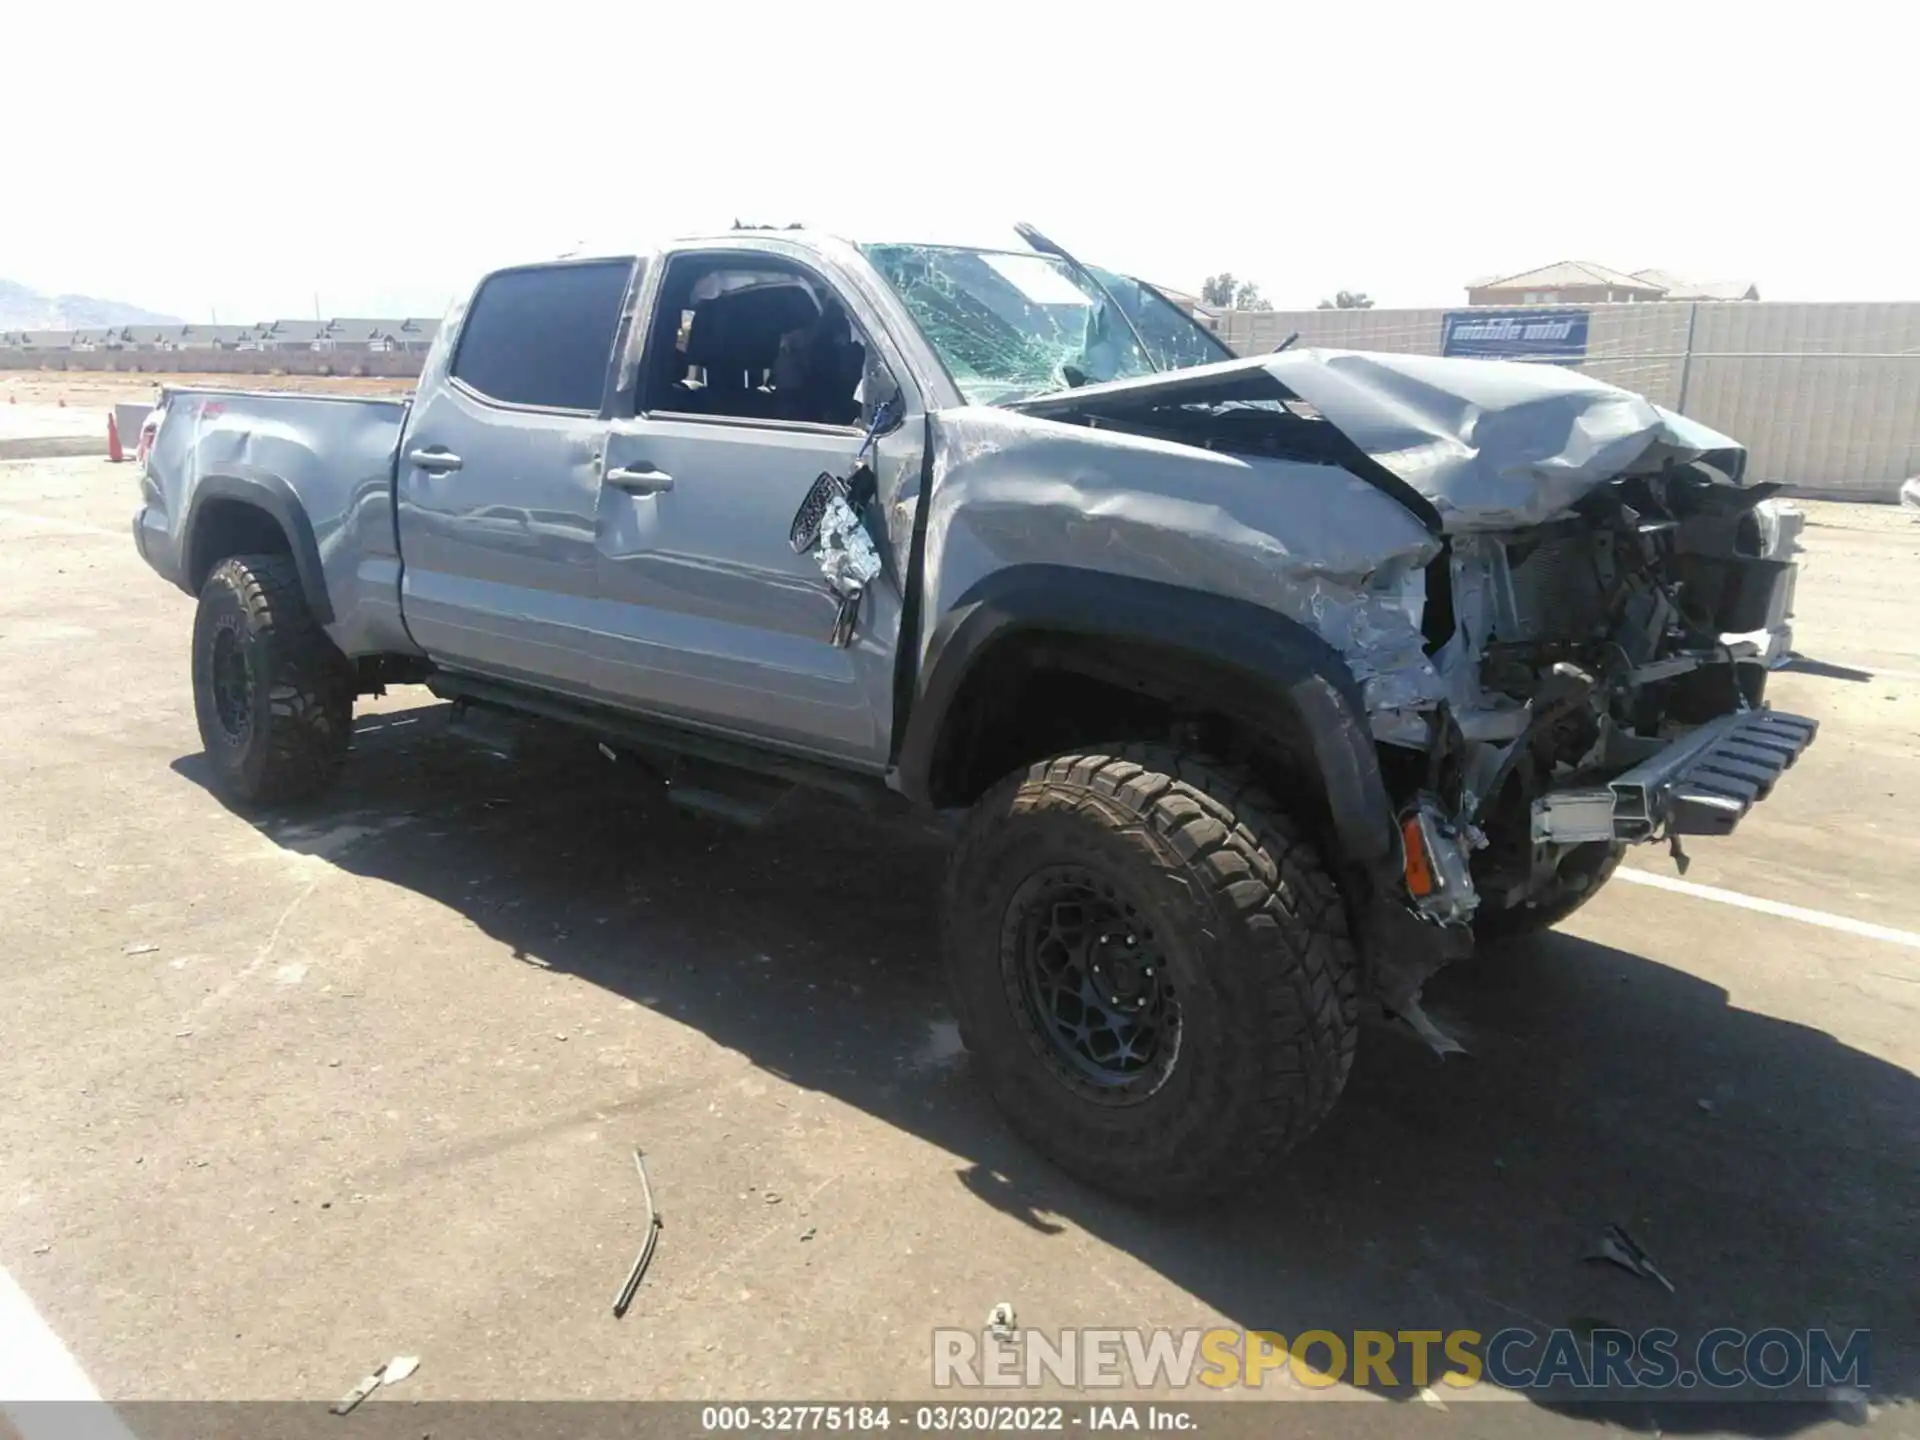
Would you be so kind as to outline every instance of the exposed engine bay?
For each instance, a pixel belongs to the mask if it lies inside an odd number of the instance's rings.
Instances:
[[[1725,833],[1812,735],[1812,724],[1760,711],[1769,666],[1785,657],[1795,565],[1788,559],[1798,513],[1765,503],[1765,489],[1719,485],[1687,466],[1598,486],[1562,518],[1526,530],[1452,536],[1426,570],[1422,628],[1444,694],[1430,709],[1376,712],[1373,718],[1393,793],[1405,804],[1403,836],[1428,873],[1423,888],[1410,860],[1410,885],[1422,914],[1441,923],[1465,923],[1479,911],[1538,903],[1584,871],[1572,859],[1589,848],[1665,838],[1678,850],[1681,835]],[[1685,740],[1709,732],[1690,752]]]

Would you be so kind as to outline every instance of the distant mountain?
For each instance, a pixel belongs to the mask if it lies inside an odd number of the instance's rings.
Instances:
[[[33,329],[80,329],[118,325],[184,323],[178,318],[121,302],[80,295],[49,296],[17,282],[0,279],[0,330]]]

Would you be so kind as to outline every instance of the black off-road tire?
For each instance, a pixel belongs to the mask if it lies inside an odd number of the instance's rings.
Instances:
[[[1561,923],[1587,902],[1603,887],[1619,866],[1626,852],[1625,844],[1595,842],[1566,857],[1554,882],[1535,902],[1497,910],[1484,906],[1476,912],[1472,922],[1477,943],[1489,946],[1507,944],[1539,933]]]
[[[1344,1087],[1356,1045],[1357,962],[1336,886],[1309,844],[1253,782],[1233,769],[1148,745],[1117,745],[1040,762],[998,784],[972,809],[952,858],[945,894],[945,960],[963,1040],[1011,1124],[1035,1147],[1085,1183],[1130,1200],[1166,1207],[1203,1201],[1258,1176],[1322,1122]],[[1125,1103],[1064,1073],[1057,1053],[1050,1058],[1043,1009],[1010,978],[1025,962],[1018,899],[1055,874],[1086,875],[1126,898],[1178,1001],[1178,1038],[1164,1074]]]
[[[332,783],[347,753],[355,688],[350,668],[308,609],[292,559],[277,554],[228,557],[214,567],[201,591],[193,635],[192,674],[197,721],[217,793],[243,804],[278,804],[313,796]]]

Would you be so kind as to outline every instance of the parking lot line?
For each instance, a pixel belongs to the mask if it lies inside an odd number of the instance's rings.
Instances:
[[[0,1410],[23,1440],[57,1435],[69,1440],[133,1440],[132,1433],[106,1404],[68,1349],[40,1315],[31,1300],[4,1268],[0,1268]]]
[[[1920,933],[1880,925],[1848,917],[1691,882],[1656,873],[1623,867],[1615,872],[1616,878],[1644,885],[1858,936],[1920,950]]]

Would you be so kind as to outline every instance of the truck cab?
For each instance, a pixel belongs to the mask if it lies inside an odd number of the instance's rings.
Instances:
[[[902,596],[893,586],[873,590],[854,645],[823,645],[838,608],[813,561],[788,544],[788,523],[820,473],[848,471],[865,444],[883,494],[896,499],[919,482],[929,390],[940,403],[943,380],[899,340],[886,307],[862,292],[837,248],[761,237],[712,241],[641,260],[595,260],[503,271],[488,278],[447,328],[424,373],[396,474],[403,603],[413,641],[440,663],[508,683],[530,683],[735,735],[876,775],[887,769]]]

